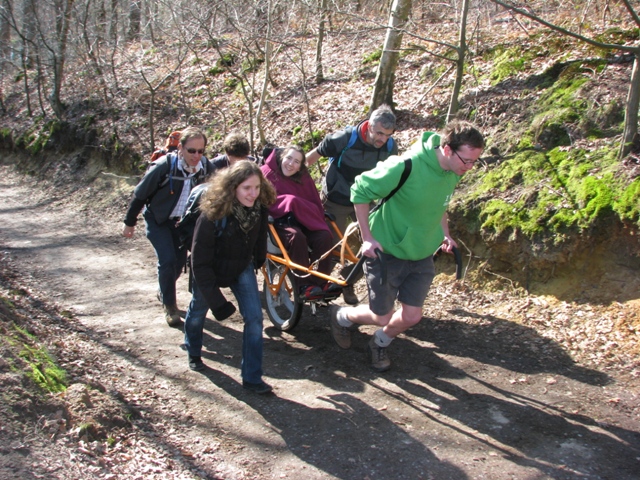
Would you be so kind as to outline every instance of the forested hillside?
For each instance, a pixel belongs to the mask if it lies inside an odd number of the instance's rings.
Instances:
[[[438,130],[450,117],[466,118],[478,124],[488,137],[488,147],[478,168],[466,177],[451,214],[455,234],[465,244],[469,277],[496,273],[526,288],[575,295],[593,287],[555,285],[552,280],[578,272],[580,279],[597,283],[613,265],[624,265],[622,275],[634,279],[640,266],[638,239],[640,192],[638,144],[628,144],[629,153],[620,156],[634,63],[633,49],[640,45],[637,11],[626,1],[527,2],[525,12],[591,41],[587,42],[552,29],[490,1],[452,3],[410,2],[396,55],[397,68],[380,75],[389,15],[387,2],[329,3],[232,2],[222,3],[93,2],[88,0],[58,4],[6,1],[2,8],[2,149],[20,156],[24,171],[66,183],[71,172],[77,182],[90,182],[106,172],[133,176],[142,172],[154,145],[161,145],[167,133],[190,124],[204,128],[209,134],[211,155],[219,149],[222,137],[236,129],[248,135],[257,155],[266,143],[300,143],[310,150],[326,134],[366,117],[381,76],[390,80],[399,129],[395,135],[403,152],[422,130]],[[606,288],[610,298],[629,298],[639,285],[623,281]],[[406,2],[395,2],[392,8],[407,8]]]
[[[640,89],[640,17],[637,3],[626,0],[523,1],[297,0],[158,1],[154,0],[0,0],[0,170],[3,176],[0,203],[0,478],[113,479],[392,479],[443,478],[636,479],[640,456],[640,141],[637,136]],[[363,325],[350,351],[340,351],[331,338],[327,308],[306,306],[295,332],[282,332],[264,322],[265,374],[276,393],[268,398],[254,397],[239,384],[244,319],[238,314],[222,322],[206,320],[202,372],[188,370],[182,329],[168,327],[156,298],[156,258],[141,228],[134,238],[122,238],[122,221],[130,196],[153,152],[171,132],[192,124],[207,131],[209,157],[219,151],[225,134],[236,130],[247,135],[257,156],[266,144],[302,144],[309,151],[327,134],[363,119],[382,99],[392,103],[399,122],[395,137],[402,153],[426,130],[439,130],[451,117],[472,120],[485,133],[489,145],[475,168],[464,176],[449,210],[451,232],[462,248],[464,277],[453,281],[451,260],[441,259],[420,323],[393,341],[393,370],[384,374],[369,372],[367,342],[375,327]],[[184,274],[179,281],[178,304],[185,308],[191,298]],[[327,165],[324,158],[310,169],[318,181]],[[364,303],[367,289],[361,279],[357,292]]]

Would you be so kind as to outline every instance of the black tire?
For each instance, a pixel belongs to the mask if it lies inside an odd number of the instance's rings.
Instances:
[[[263,289],[267,314],[270,320],[277,329],[284,331],[290,331],[298,324],[303,310],[303,303],[300,298],[297,289],[295,288],[294,275],[288,270],[285,279],[277,295],[273,296],[269,290],[266,278]],[[283,265],[267,260],[266,263],[266,269],[270,283],[277,284],[287,268]]]

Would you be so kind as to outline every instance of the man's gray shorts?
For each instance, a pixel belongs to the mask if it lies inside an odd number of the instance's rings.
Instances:
[[[388,314],[393,310],[395,299],[410,306],[422,307],[426,298],[435,275],[433,256],[417,261],[399,259],[391,255],[382,253],[383,259],[386,266],[386,284],[380,285],[382,275],[380,259],[367,258],[364,265],[364,270],[366,275],[369,297],[369,307],[372,312],[380,316]]]

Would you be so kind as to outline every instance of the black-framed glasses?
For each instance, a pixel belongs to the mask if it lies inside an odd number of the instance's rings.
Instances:
[[[197,153],[200,154],[204,154],[205,150],[204,149],[200,149],[188,148],[186,150],[189,154],[193,154]]]
[[[470,160],[462,158],[457,152],[457,151],[454,150],[453,153],[455,153],[464,165],[473,165],[478,161],[476,160]]]

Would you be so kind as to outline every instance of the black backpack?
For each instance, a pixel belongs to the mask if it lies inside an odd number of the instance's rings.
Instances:
[[[178,164],[178,155],[174,153],[170,153],[166,155],[168,168],[159,181],[154,193],[149,196],[147,200],[148,205],[158,190],[169,184],[171,194],[173,194],[173,181],[191,181],[195,178],[197,182],[197,179],[205,178],[209,175],[208,168],[209,163],[204,155],[200,160],[202,168],[196,177],[187,177],[177,176]]]
[[[196,222],[200,215],[200,210],[199,208],[202,196],[206,190],[208,185],[205,183],[199,185],[192,189],[188,198],[185,212],[178,223],[177,226],[180,244],[180,250],[186,249],[190,251]]]

